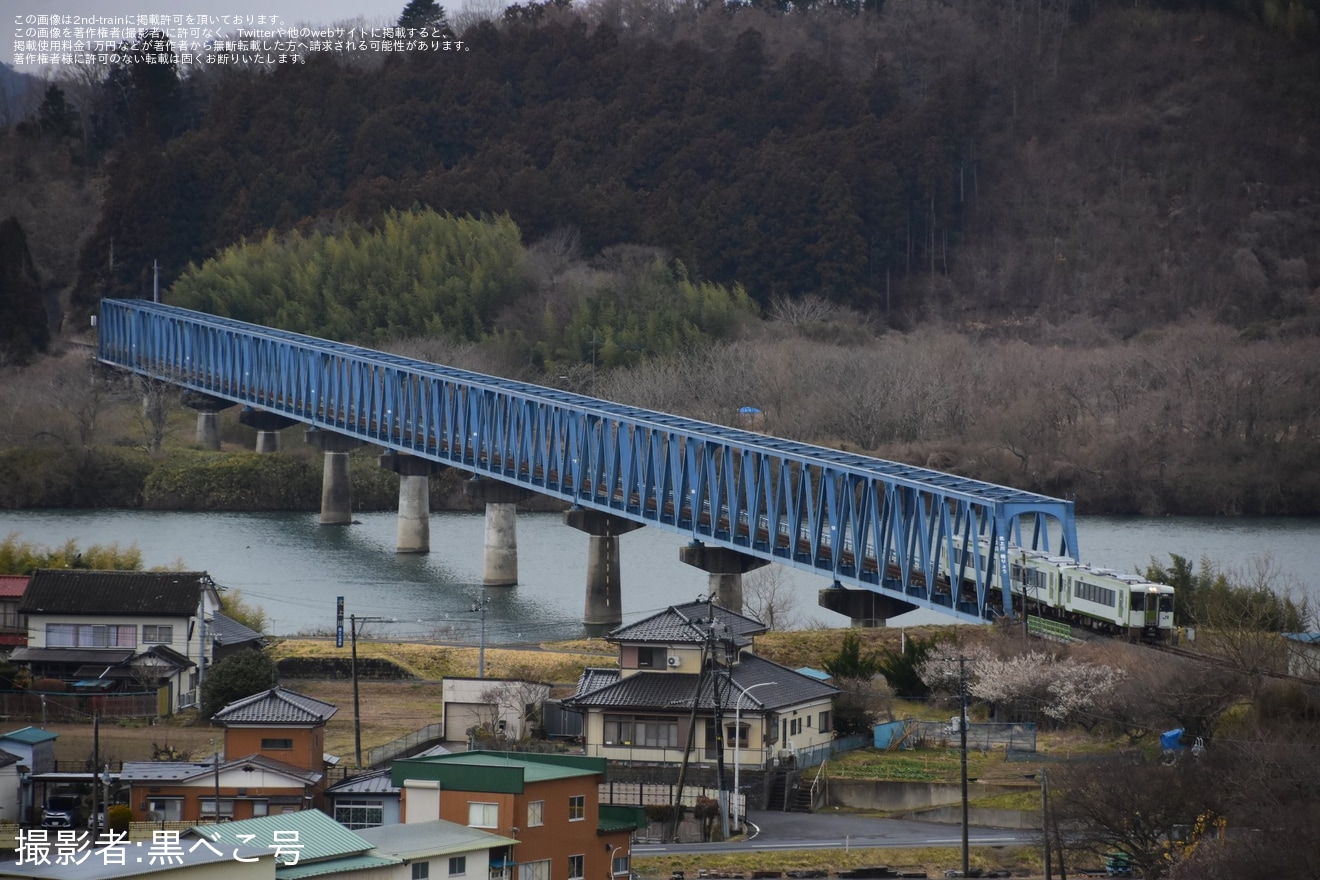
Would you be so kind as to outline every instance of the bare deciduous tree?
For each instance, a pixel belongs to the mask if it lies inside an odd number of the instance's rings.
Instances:
[[[744,612],[759,620],[773,631],[791,630],[798,627],[800,616],[797,611],[797,600],[783,567],[777,564],[772,564],[743,575],[743,590]]]

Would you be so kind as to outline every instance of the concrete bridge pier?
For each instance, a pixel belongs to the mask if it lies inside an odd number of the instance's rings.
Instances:
[[[834,587],[820,590],[818,594],[818,606],[850,617],[853,627],[884,627],[887,619],[915,610],[919,606],[872,590],[844,588],[836,583]]]
[[[514,586],[518,583],[518,567],[516,525],[516,504],[531,494],[529,490],[497,480],[477,476],[464,483],[464,495],[485,502],[483,587]]]
[[[644,524],[614,516],[603,512],[575,507],[563,513],[565,524],[590,534],[584,619],[586,625],[616,625],[622,623],[621,581],[619,553],[619,536],[643,527]]]
[[[679,560],[707,572],[709,593],[720,607],[742,614],[743,602],[742,575],[768,564],[768,560],[759,559],[727,548],[709,546],[695,541],[679,549]]]
[[[240,423],[255,429],[257,433],[255,447],[256,453],[274,453],[280,451],[281,445],[279,432],[297,423],[297,420],[266,410],[244,407],[239,414]]]
[[[197,420],[196,443],[204,449],[218,451],[221,447],[221,435],[218,415],[222,411],[236,405],[235,403],[196,391],[186,390],[182,393],[180,401],[182,405],[198,412]]]
[[[352,523],[351,504],[351,483],[349,461],[349,452],[363,445],[364,441],[348,436],[315,428],[307,430],[304,435],[305,441],[323,451],[324,457],[320,525],[346,525]]]
[[[396,553],[429,553],[430,524],[429,517],[429,476],[445,467],[439,463],[404,453],[388,452],[381,455],[379,459],[380,466],[399,475],[400,479],[396,538]]]

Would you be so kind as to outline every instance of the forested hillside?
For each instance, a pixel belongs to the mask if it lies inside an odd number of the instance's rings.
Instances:
[[[33,256],[28,290],[64,290],[67,328],[81,328],[99,296],[150,296],[158,272],[164,300],[729,423],[746,404],[762,410],[764,430],[1077,498],[1089,512],[1311,513],[1320,510],[1320,417],[1309,391],[1320,378],[1320,68],[1316,0],[1227,0],[1209,5],[891,0],[858,8],[808,2],[772,8],[622,0],[554,0],[464,25],[452,52],[314,54],[298,65],[146,65],[63,71],[21,123],[0,134],[0,218],[13,214]]]
[[[696,278],[743,286],[756,301],[815,293],[905,325],[931,314],[1099,314],[1126,329],[1206,309],[1243,327],[1257,320],[1313,328],[1320,267],[1319,63],[1311,34],[1292,37],[1226,11],[889,0],[878,15],[828,7],[788,12],[602,2],[524,7],[462,34],[467,51],[344,58],[321,52],[301,66],[204,69],[174,89],[135,73],[128,79],[129,113],[97,231],[82,252],[78,300],[84,306],[102,291],[138,295],[147,287],[151,259],[160,259],[165,280],[238,240],[334,217],[365,220],[414,205],[462,215],[508,213],[530,243],[564,226],[578,230],[587,255],[624,242],[665,248]]]

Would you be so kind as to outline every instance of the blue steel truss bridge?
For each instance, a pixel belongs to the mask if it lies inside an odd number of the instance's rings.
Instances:
[[[692,543],[817,573],[831,583],[821,594],[864,592],[894,609],[926,608],[970,622],[1013,613],[1009,578],[1011,545],[1078,558],[1073,502],[943,473],[466,371],[146,301],[104,300],[99,313],[98,361],[227,402],[267,411],[316,428],[560,499],[577,508],[675,532]],[[975,551],[955,553],[955,543]]]

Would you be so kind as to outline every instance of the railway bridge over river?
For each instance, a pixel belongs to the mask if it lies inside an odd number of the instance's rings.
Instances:
[[[1009,585],[1009,544],[1078,557],[1073,502],[952,475],[513,381],[145,301],[103,300],[99,313],[97,359],[104,364],[180,387],[198,414],[199,439],[218,448],[218,411],[240,404],[240,421],[257,429],[257,451],[275,451],[280,429],[304,423],[307,441],[325,451],[321,521],[327,525],[351,523],[347,454],[366,443],[383,448],[381,464],[400,474],[398,551],[429,550],[428,478],[437,468],[452,467],[473,474],[467,490],[486,503],[485,584],[511,587],[517,580],[514,505],[533,492],[566,501],[565,523],[590,534],[584,618],[587,625],[611,625],[622,621],[618,536],[645,525],[681,536],[680,558],[708,572],[717,603],[740,610],[742,574],[772,561],[823,576],[819,604],[857,620],[882,620],[919,607],[975,622],[1012,612]],[[954,555],[955,538],[980,549],[975,537],[988,538],[988,551]]]

